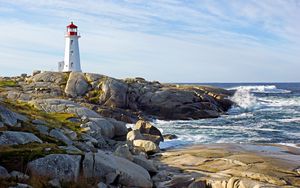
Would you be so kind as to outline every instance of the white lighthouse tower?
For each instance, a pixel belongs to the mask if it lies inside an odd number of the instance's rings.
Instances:
[[[71,22],[71,24],[67,26],[67,32],[65,36],[65,49],[64,60],[63,62],[59,62],[59,71],[62,72],[81,72],[80,58],[79,49],[78,39],[80,38],[77,31],[77,26],[72,23],[74,22]]]

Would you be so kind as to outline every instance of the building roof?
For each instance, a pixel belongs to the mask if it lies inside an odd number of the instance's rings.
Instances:
[[[68,25],[67,28],[77,28],[77,26],[73,24],[73,22],[71,22],[71,24]]]

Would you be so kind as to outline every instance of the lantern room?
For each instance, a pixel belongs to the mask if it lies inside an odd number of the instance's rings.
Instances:
[[[67,35],[72,36],[76,35],[75,36],[78,34],[77,33],[77,26],[73,24],[73,22],[70,22],[72,23],[67,26]]]

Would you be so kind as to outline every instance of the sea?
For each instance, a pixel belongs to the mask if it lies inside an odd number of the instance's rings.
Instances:
[[[225,114],[218,118],[211,119],[189,120],[178,120],[174,121],[154,120],[153,124],[161,130],[163,134],[175,134],[179,138],[172,140],[168,140],[160,144],[160,148],[168,148],[179,147],[197,144],[226,143],[267,144],[281,144],[296,147],[300,147],[300,83],[200,83],[196,85],[209,85],[235,91],[235,94],[230,98],[236,104]]]

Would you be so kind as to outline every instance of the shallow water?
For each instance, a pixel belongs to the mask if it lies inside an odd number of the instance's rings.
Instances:
[[[260,84],[255,83],[251,84],[230,84],[209,84],[231,90],[236,90],[235,94],[231,99],[238,105],[231,108],[227,114],[215,119],[208,119],[184,121],[164,121],[158,120],[154,121],[155,126],[162,130],[164,134],[168,133],[175,134],[180,138],[162,143],[161,148],[187,145],[205,143],[275,143],[295,146],[300,143],[300,83]]]

